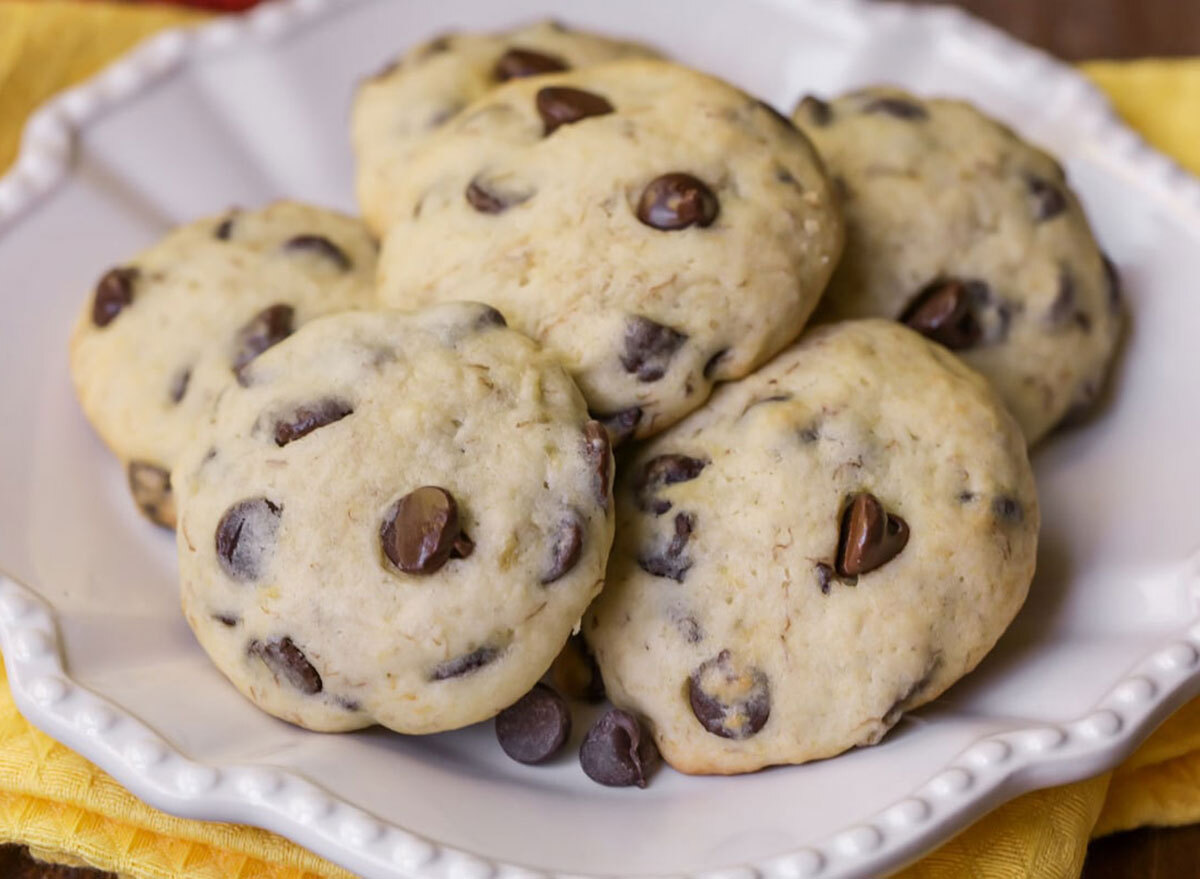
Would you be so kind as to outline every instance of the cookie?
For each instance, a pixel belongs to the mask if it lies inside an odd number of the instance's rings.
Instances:
[[[74,325],[70,346],[70,366],[75,389],[87,418],[126,467],[131,490],[138,507],[156,523],[172,528],[176,520],[169,476],[179,453],[224,387],[237,378],[254,357],[314,316],[372,304],[377,247],[361,222],[331,211],[284,201],[256,211],[236,211],[183,226],[130,261],[103,274]]]
[[[799,335],[841,252],[841,225],[833,191],[807,139],[773,109],[721,81],[664,61],[627,61],[505,84],[456,116],[414,154],[396,201],[402,217],[386,235],[380,261],[380,297],[395,306],[407,308],[462,297],[486,302],[564,359],[597,418],[607,423],[616,438],[652,436],[703,403],[715,382],[745,376]]]
[[[613,703],[647,719],[665,759],[683,772],[729,774],[828,757],[851,747],[876,743],[905,712],[935,698],[980,661],[1014,617],[1026,595],[1034,570],[1039,514],[1033,479],[1019,428],[986,381],[945,350],[893,321],[863,320],[816,328],[752,377],[719,389],[707,406],[638,450],[621,470],[617,493],[618,529],[604,592],[587,615],[584,628]]]
[[[793,117],[816,144],[841,191],[847,227],[846,251],[816,318],[823,321],[871,317],[894,317],[954,351],[993,383],[1033,444],[1060,422],[1085,411],[1101,391],[1121,331],[1122,310],[1116,273],[1098,248],[1082,208],[1056,161],[964,102],[923,99],[889,87],[854,92],[828,104],[810,96],[799,104]]]
[[[314,320],[249,365],[245,386],[230,384],[172,474],[179,501],[178,545],[183,608],[195,635],[218,667],[248,699],[275,716],[314,730],[350,730],[377,723],[405,733],[430,733],[478,722],[519,700],[546,671],[600,587],[613,532],[610,492],[612,461],[604,429],[588,419],[584,402],[561,365],[484,305],[455,302],[418,313],[350,312]]]
[[[541,75],[629,57],[654,57],[657,53],[647,47],[571,29],[555,21],[546,21],[500,33],[455,33],[443,35],[415,47],[359,86],[352,113],[352,137],[357,160],[356,190],[365,221],[379,234],[386,230],[393,210],[394,196],[412,150],[459,111],[501,83],[518,78]]]

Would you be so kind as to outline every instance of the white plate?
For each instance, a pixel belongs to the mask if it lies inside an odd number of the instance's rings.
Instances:
[[[866,876],[900,866],[1007,798],[1038,786],[1067,782],[1113,766],[1174,706],[1200,691],[1200,554],[1197,377],[1200,373],[1200,185],[1118,125],[1100,96],[1072,71],[953,11],[865,5],[857,0],[610,1],[556,8],[549,0],[442,0],[438,3],[296,0],[190,32],[162,34],[36,115],[15,172],[0,184],[0,564],[13,579],[0,582],[0,643],[17,703],[33,723],[102,766],[147,802],[180,815],[251,823],[275,830],[365,876],[468,879],[536,873],[582,875]],[[907,719],[883,744],[819,763],[736,778],[689,778],[664,769],[646,791],[605,789],[586,780],[570,754],[548,768],[525,768],[503,757],[488,726],[426,738],[405,738],[378,730],[339,736],[307,734],[251,708],[208,664],[178,613],[172,540],[139,519],[126,495],[122,475],[85,423],[69,389],[65,344],[73,313],[102,270],[182,220],[285,195],[351,208],[346,112],[353,82],[404,46],[448,26],[495,27],[557,11],[575,23],[646,38],[684,60],[724,75],[786,108],[807,89],[826,94],[880,79],[972,98],[1062,156],[1127,284],[1135,318],[1111,406],[1095,425],[1049,441],[1035,454],[1045,518],[1038,578],[1019,620],[980,669],[934,705]]]

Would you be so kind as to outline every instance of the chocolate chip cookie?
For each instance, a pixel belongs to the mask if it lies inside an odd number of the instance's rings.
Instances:
[[[174,528],[175,512],[169,475],[182,445],[188,441],[226,384],[242,380],[253,359],[315,315],[372,304],[377,247],[361,222],[330,211],[282,201],[256,211],[236,211],[181,227],[135,258],[104,273],[92,291],[74,327],[70,347],[71,372],[76,392],[88,419],[126,468],[130,489],[139,508],[156,523]]]
[[[394,209],[395,193],[411,152],[418,144],[468,105],[502,83],[515,79],[579,68],[623,58],[656,56],[655,52],[644,46],[571,29],[555,21],[546,21],[500,33],[450,33],[418,45],[359,86],[352,114],[352,134],[357,160],[357,189],[359,202],[367,223],[380,234],[386,230]]]
[[[703,403],[715,382],[745,376],[799,335],[840,254],[842,229],[832,189],[809,142],[785,117],[730,85],[665,61],[624,61],[508,83],[464,110],[414,153],[396,197],[400,217],[385,237],[380,266],[380,297],[400,308],[465,297],[487,302],[564,359],[597,418],[605,422],[617,439],[655,434]]]
[[[606,431],[588,418],[584,401],[560,364],[485,305],[454,302],[419,312],[350,312],[316,319],[248,364],[243,384],[231,383],[173,471],[179,507],[178,545],[183,606],[189,623],[215,664],[254,704],[286,720],[314,730],[349,730],[377,723],[408,734],[448,730],[485,719],[517,701],[546,671],[600,587],[613,532],[610,492],[612,463]]]
[[[1098,247],[1080,205],[1056,161],[964,102],[921,99],[892,88],[874,88],[855,92],[828,103],[809,96],[798,105],[793,118],[815,142],[841,191],[847,226],[846,252],[816,319],[828,321],[872,316],[896,318],[961,356],[994,384],[1032,444],[1065,418],[1085,411],[1101,390],[1121,331],[1122,311],[1117,275]]]
[[[618,531],[604,591],[584,620],[612,702],[648,720],[664,758],[683,772],[729,774],[821,758],[878,741],[904,712],[932,700],[980,661],[1022,606],[1034,569],[1040,510],[1020,428],[985,381],[944,348],[891,321],[865,320],[818,327],[753,376],[717,390],[708,405],[637,451],[622,470],[617,491]]]

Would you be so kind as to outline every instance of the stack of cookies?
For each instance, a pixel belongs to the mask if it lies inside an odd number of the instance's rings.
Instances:
[[[200,643],[233,685],[265,711],[312,730],[342,731],[380,724],[402,733],[436,733],[493,718],[503,751],[526,764],[549,760],[570,739],[572,700],[612,700],[579,749],[584,771],[606,785],[644,785],[659,756],[684,773],[737,773],[815,759],[879,741],[905,712],[932,700],[979,663],[1023,604],[1034,570],[1040,511],[1026,449],[1063,422],[1084,417],[1102,389],[1123,321],[1117,280],[1057,162],[970,106],[881,87],[799,103],[792,119],[726,83],[663,59],[652,49],[545,23],[506,33],[446,35],[418,47],[360,86],[352,115],[362,221],[286,201],[194,222],[101,277],[71,337],[71,371],[85,413],[125,468],[136,506],[177,535],[183,610]]]

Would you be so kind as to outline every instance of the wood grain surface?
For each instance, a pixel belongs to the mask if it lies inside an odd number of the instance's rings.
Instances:
[[[940,4],[964,7],[1024,40],[1068,60],[1162,56],[1200,55],[1200,0],[962,0],[956,3],[934,0]],[[1116,835],[1092,843],[1082,879],[1200,879],[1200,826],[1174,829],[1144,829]],[[7,879],[112,879],[112,874],[47,866],[33,861],[22,847],[0,845],[0,877]]]

